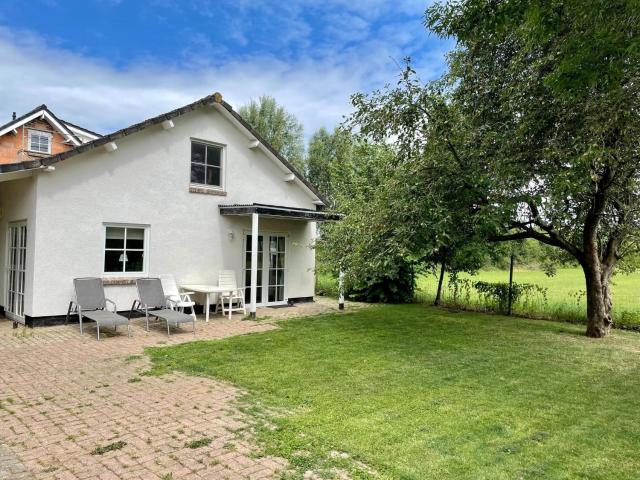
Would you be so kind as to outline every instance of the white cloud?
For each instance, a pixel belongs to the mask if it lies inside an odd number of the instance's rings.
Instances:
[[[100,132],[106,133],[191,102],[219,90],[225,99],[236,107],[262,94],[272,95],[303,122],[307,136],[320,127],[337,125],[350,110],[349,94],[379,87],[395,79],[398,70],[393,60],[400,60],[405,54],[402,47],[378,40],[371,40],[355,46],[286,62],[274,57],[246,56],[216,64],[192,62],[189,67],[168,66],[151,59],[120,68],[79,53],[70,52],[28,31],[18,32],[0,28],[0,58],[3,66],[0,72],[0,124],[9,120],[12,111],[21,114],[45,102],[59,117]],[[423,78],[433,75],[442,65],[439,53],[423,67]],[[195,56],[197,48],[215,50],[216,45],[198,44],[195,38],[190,54]],[[404,36],[398,43],[407,42]]]

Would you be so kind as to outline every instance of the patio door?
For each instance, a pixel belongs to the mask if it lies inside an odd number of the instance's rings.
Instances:
[[[285,235],[270,234],[258,235],[258,272],[256,296],[257,306],[285,304],[287,300],[286,291],[286,239]],[[251,246],[252,236],[248,233],[244,238],[244,271],[245,301],[250,304],[251,295]]]
[[[8,245],[6,262],[7,268],[7,284],[5,308],[6,317],[14,321],[24,323],[24,304],[26,269],[27,235],[27,227],[26,222],[9,223],[8,232]]]

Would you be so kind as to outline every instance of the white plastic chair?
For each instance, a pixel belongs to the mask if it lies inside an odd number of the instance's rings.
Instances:
[[[184,313],[185,308],[190,308],[192,317],[196,319],[195,309],[194,311],[195,302],[191,300],[190,296],[193,292],[180,291],[173,275],[169,274],[159,275],[163,290],[171,308],[172,309],[177,309]]]
[[[237,284],[235,271],[231,270],[220,270],[219,275],[218,286],[225,289],[229,289],[226,292],[219,294],[216,306],[216,313],[219,305],[221,306],[223,315],[224,315],[230,312],[241,311],[246,315],[245,301],[244,296],[244,288],[238,288]],[[225,301],[228,302],[228,307],[225,313]],[[236,303],[236,307],[233,306],[234,302]]]

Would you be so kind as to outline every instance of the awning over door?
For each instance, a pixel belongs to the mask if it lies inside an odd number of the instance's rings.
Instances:
[[[292,207],[268,205],[256,203],[251,204],[220,205],[219,210],[222,215],[241,215],[245,216],[254,214],[258,214],[261,216],[283,218],[294,220],[319,221],[341,220],[342,215],[333,213],[328,213],[316,210]]]

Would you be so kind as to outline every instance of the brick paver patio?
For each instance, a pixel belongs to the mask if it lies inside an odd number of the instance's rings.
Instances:
[[[150,365],[143,355],[143,347],[194,341],[189,325],[167,337],[165,328],[159,324],[146,333],[140,320],[133,320],[132,339],[124,333],[96,340],[94,326],[87,328],[81,336],[76,325],[13,330],[10,322],[2,319],[0,323],[0,479],[253,479],[272,478],[286,467],[286,461],[277,458],[259,457],[249,435],[237,433],[248,426],[247,420],[233,402],[241,392],[231,385],[205,378],[191,377],[176,373],[159,377],[139,375]],[[269,320],[286,317],[321,313],[335,308],[334,303],[320,302],[287,309],[262,309],[258,315],[269,318],[256,322],[241,320],[239,314],[230,320],[214,316],[208,325],[198,320],[196,340],[220,338],[278,328]],[[196,448],[188,443],[204,439],[207,444]],[[107,447],[105,452],[96,452],[98,447]]]

